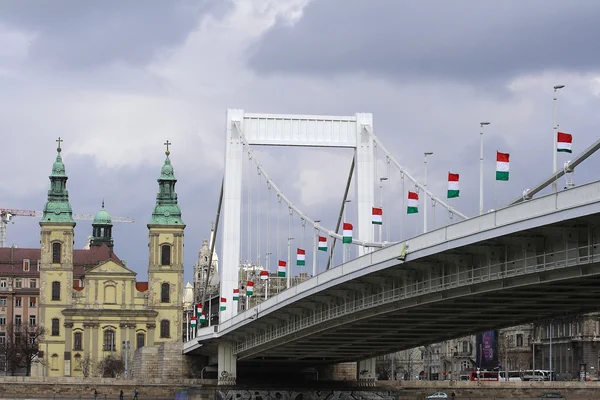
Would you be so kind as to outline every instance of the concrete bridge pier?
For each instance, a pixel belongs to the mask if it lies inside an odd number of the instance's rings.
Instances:
[[[229,342],[222,341],[218,345],[218,385],[223,385],[232,386],[236,384],[237,374],[237,356],[233,352],[233,345]]]
[[[362,360],[358,362],[357,375],[357,382],[358,386],[376,386],[376,358],[371,358],[366,360]]]

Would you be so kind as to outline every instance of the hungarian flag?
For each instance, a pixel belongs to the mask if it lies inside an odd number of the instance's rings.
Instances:
[[[318,250],[323,251],[327,251],[328,247],[327,242],[327,238],[325,237],[319,236],[318,239]]]
[[[382,223],[382,208],[378,208],[374,207],[372,209],[372,224],[381,225]]]
[[[263,280],[268,280],[269,276],[269,272],[264,270],[260,272],[260,279]]]
[[[419,196],[418,198],[418,193],[409,191],[408,194],[408,198],[407,213],[409,214],[418,213],[418,202]]]
[[[557,151],[560,152],[565,152],[572,153],[572,135],[567,133],[559,132],[558,131],[557,144]]]
[[[459,197],[459,174],[451,173],[449,171],[448,176],[448,185],[447,198],[455,198]]]
[[[254,283],[252,281],[248,281],[247,283],[246,290],[246,295],[249,296],[253,295],[254,289]]]
[[[220,311],[225,311],[226,309],[226,298],[221,298],[220,301]]]
[[[278,263],[277,276],[280,277],[285,277],[286,275],[286,262],[281,260],[279,260]]]
[[[195,327],[197,325],[197,321],[196,317],[192,316],[190,319],[190,323],[192,327]]]
[[[304,249],[297,248],[297,265],[300,266],[304,266],[305,264],[306,253]]]
[[[510,157],[509,153],[505,153],[497,152],[497,161],[496,176],[496,180],[503,181],[509,181],[509,157]]]
[[[239,288],[234,288],[233,291],[233,301],[238,301],[239,299]]]
[[[353,228],[352,224],[344,222],[343,225],[343,243],[352,243]]]
[[[202,313],[200,316],[200,321],[201,323],[206,321],[206,317],[205,313]]]
[[[196,315],[198,316],[202,314],[203,307],[202,309],[202,304],[197,304],[196,307]]]

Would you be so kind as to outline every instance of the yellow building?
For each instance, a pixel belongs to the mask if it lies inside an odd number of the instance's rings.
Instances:
[[[48,376],[81,376],[87,365],[91,366],[91,375],[101,375],[98,364],[109,356],[120,358],[127,354],[130,367],[134,356],[151,347],[165,349],[167,343],[176,344],[170,348],[176,349],[182,340],[182,309],[184,228],[175,190],[176,181],[169,157],[168,144],[164,164],[161,170],[155,208],[149,225],[149,249],[148,282],[136,282],[136,273],[127,268],[117,257],[109,257],[96,265],[74,270],[74,223],[66,185],[67,177],[62,159],[59,137],[58,153],[52,168],[48,197],[41,223],[40,302],[40,321],[47,331],[40,348],[45,360],[38,374]],[[93,223],[93,235],[90,246],[108,247],[112,256],[112,224],[110,216],[102,206]],[[129,351],[123,351],[128,344]]]

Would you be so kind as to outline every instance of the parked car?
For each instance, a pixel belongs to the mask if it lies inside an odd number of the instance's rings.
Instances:
[[[449,397],[446,393],[442,392],[436,392],[426,397],[426,399],[448,399]]]
[[[547,398],[545,399],[552,398],[565,398],[559,393],[553,392],[555,393],[547,393],[543,394],[538,398]]]

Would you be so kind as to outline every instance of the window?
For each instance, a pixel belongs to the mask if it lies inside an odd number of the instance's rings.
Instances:
[[[52,295],[51,300],[54,301],[60,301],[60,298],[61,284],[59,281],[55,281],[53,282],[52,283]]]
[[[104,331],[104,340],[103,351],[114,351],[116,350],[115,341],[115,333],[113,330],[109,329]]]
[[[73,350],[80,351],[82,350],[82,333],[80,332],[75,332],[73,338]]]
[[[61,243],[56,242],[52,244],[52,262],[55,264],[60,264],[61,262],[61,252],[62,248]]]
[[[0,325],[6,325],[6,317],[4,316],[0,316]]]
[[[162,320],[160,326],[160,338],[170,338],[170,321],[168,320]]]
[[[51,322],[51,336],[58,336],[60,335],[59,324],[59,319],[57,318],[53,318]]]
[[[516,337],[516,346],[522,346],[524,345],[523,340],[523,334],[517,334]]]
[[[22,319],[21,315],[15,315],[15,325],[17,325],[18,326],[22,324]]]
[[[0,282],[0,288],[7,288],[8,284],[7,286],[7,280],[5,279],[1,279]]]
[[[31,315],[30,317],[29,315],[29,325],[31,326],[35,326],[36,324],[36,317],[35,315]]]
[[[0,332],[0,344],[2,344],[6,343],[6,335],[3,331],[1,334]]]
[[[35,289],[33,288],[37,288],[37,283],[36,279],[30,279],[29,282],[29,287]]]
[[[35,297],[30,297],[29,300],[29,307],[31,308],[35,308],[37,303],[37,298]]]
[[[136,338],[136,348],[140,349],[138,348],[144,347],[145,343],[145,334],[143,333],[137,333]]]
[[[171,263],[171,246],[169,245],[162,245],[161,248],[161,265],[170,265]]]
[[[169,292],[170,288],[170,284],[166,282],[161,284],[161,302],[164,303],[169,303],[170,301],[170,294]]]
[[[15,280],[15,288],[22,288],[22,279],[18,278],[16,279]]]
[[[15,307],[22,307],[22,297],[15,297]]]
[[[0,297],[0,306],[6,306],[7,304],[7,298],[5,297]]]
[[[40,270],[40,266],[41,262],[40,260],[37,260],[37,271],[39,271]]]
[[[28,272],[30,271],[30,260],[28,259],[24,259],[23,262],[23,271]]]
[[[54,353],[56,354],[52,354],[51,359],[51,369],[54,370],[58,370],[58,354]]]

